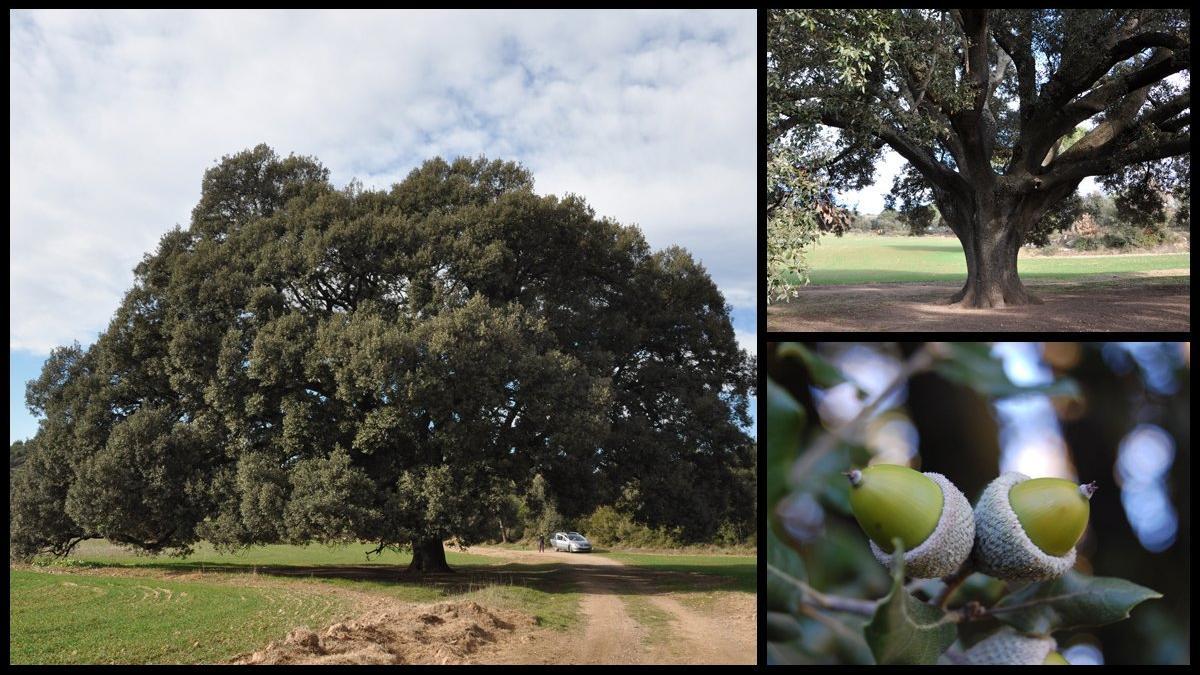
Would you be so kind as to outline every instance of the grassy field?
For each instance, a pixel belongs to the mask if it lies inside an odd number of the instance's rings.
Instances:
[[[914,237],[849,234],[842,237],[824,236],[808,255],[811,284],[820,285],[902,282],[962,281],[966,275],[965,260],[960,243],[955,237],[939,236]],[[1159,255],[1132,255],[1037,257],[1020,258],[1019,264],[1020,276],[1026,280],[1073,280],[1095,275],[1130,274],[1160,270],[1184,270],[1190,267],[1190,253]]]
[[[210,663],[259,647],[300,624],[318,628],[350,610],[350,603],[341,598],[301,589],[297,584],[259,587],[149,578],[55,574],[10,569],[10,660],[11,664]]]
[[[297,626],[316,628],[355,614],[355,605],[365,597],[380,596],[418,604],[446,600],[470,600],[489,606],[517,610],[537,617],[539,625],[563,632],[577,624],[579,596],[572,581],[539,566],[513,566],[500,559],[449,550],[445,553],[456,574],[405,578],[400,572],[410,561],[410,554],[389,552],[366,559],[367,545],[257,546],[235,554],[220,554],[207,544],[198,545],[194,554],[185,558],[139,555],[99,539],[81,543],[69,558],[10,570],[10,641],[11,663],[216,663],[278,639]]]
[[[619,552],[605,552],[604,555],[620,561],[628,565],[647,567],[662,571],[678,572],[684,575],[699,574],[721,577],[731,580],[728,590],[756,593],[757,585],[757,558],[753,556],[723,555],[686,555],[650,554]],[[686,577],[679,577],[680,590],[690,590]]]
[[[379,596],[420,603],[448,600],[472,600],[484,605],[515,610],[537,617],[539,625],[563,632],[578,626],[580,593],[570,571],[557,564],[521,564],[494,557],[447,550],[447,558],[456,574],[409,577],[401,573],[410,556],[392,551],[366,560],[367,545],[327,546],[259,546],[234,554],[222,554],[203,543],[187,558],[137,555],[100,539],[83,542],[68,559],[10,568],[10,647],[12,663],[219,663],[280,638],[297,625],[317,628],[355,614],[363,598]],[[602,553],[630,565],[668,573],[655,579],[657,591],[686,591],[687,604],[699,607],[726,593],[756,591],[755,557],[724,555],[679,555],[608,552]],[[626,604],[647,626],[649,640],[662,640],[664,620],[660,612],[634,595]]]

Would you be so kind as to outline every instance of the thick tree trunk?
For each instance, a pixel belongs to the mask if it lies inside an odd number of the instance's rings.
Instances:
[[[413,557],[408,570],[425,573],[430,572],[452,572],[446,561],[443,543],[439,538],[416,540],[412,542]]]
[[[973,213],[953,228],[963,246],[967,269],[967,279],[962,289],[950,298],[950,303],[966,308],[995,308],[1031,304],[1040,304],[1040,300],[1029,293],[1022,284],[1017,271],[1017,257],[1021,243],[1022,234],[1040,213],[1026,208],[1015,208],[1010,204],[993,206],[989,211]]]

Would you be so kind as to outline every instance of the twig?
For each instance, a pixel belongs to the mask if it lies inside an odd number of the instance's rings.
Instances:
[[[877,397],[863,407],[855,417],[846,424],[819,437],[793,466],[791,476],[802,477],[809,475],[812,471],[813,465],[825,455],[836,448],[839,442],[853,437],[860,427],[874,416],[879,406],[886,400],[913,375],[928,369],[936,359],[925,344],[909,356],[896,376]]]
[[[956,651],[958,650],[949,649],[942,654],[954,665],[969,665],[970,663],[963,653]]]
[[[943,578],[944,587],[931,602],[944,609],[953,593],[974,571],[968,560],[955,572]]]
[[[814,606],[835,611],[842,611],[869,616],[873,616],[879,602],[847,598],[823,593],[814,589],[805,582],[796,578],[774,566],[768,563],[768,571],[775,574],[800,590],[802,594],[802,601]]]
[[[855,641],[859,643],[866,644],[865,638],[860,631],[852,629],[843,622],[831,616],[826,615],[809,605],[801,605],[798,610],[803,614],[823,624],[842,636]]]
[[[952,623],[962,623],[972,621],[981,620],[992,616],[991,610],[987,609],[977,601],[972,600],[967,603],[960,609],[947,612],[947,616]]]

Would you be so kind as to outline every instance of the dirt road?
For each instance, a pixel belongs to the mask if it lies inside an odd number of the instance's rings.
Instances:
[[[533,564],[554,561],[569,565],[581,594],[580,610],[583,616],[583,625],[577,636],[555,637],[556,645],[539,645],[538,663],[624,664],[754,664],[756,659],[756,607],[752,596],[722,606],[719,618],[690,608],[655,585],[657,574],[654,570],[625,565],[616,560],[595,554],[573,554],[548,550],[543,553],[472,547],[471,553],[503,558],[518,563]],[[667,626],[668,635],[649,641],[649,630],[632,617],[623,596],[645,597],[654,607],[670,616]],[[529,663],[530,654],[510,653],[500,662]]]
[[[771,304],[767,310],[769,331],[819,332],[828,331],[1042,331],[1189,331],[1190,287],[1187,280],[1114,278],[1105,282],[1086,285],[1057,282],[1026,282],[1026,286],[1045,304],[993,309],[961,309],[948,306],[945,301],[961,287],[961,283],[910,283],[815,286],[803,288],[799,296],[788,302]]]

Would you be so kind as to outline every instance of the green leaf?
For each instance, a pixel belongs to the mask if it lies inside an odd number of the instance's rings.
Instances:
[[[895,558],[899,561],[893,572],[892,589],[880,604],[871,620],[864,628],[865,637],[878,664],[935,664],[938,658],[956,639],[957,633],[955,624],[946,619],[946,613],[937,607],[920,602],[909,594],[904,587],[903,562],[903,544],[896,538]]]
[[[796,578],[802,580],[806,578],[804,563],[798,552],[792,548],[781,538],[775,532],[774,527],[769,527],[767,532],[768,548],[768,563]]]
[[[798,553],[777,536],[773,527],[769,525],[767,529],[767,549],[768,565],[767,592],[769,609],[789,613],[794,612],[799,593],[794,584],[775,573],[777,569],[797,579],[806,579],[806,570],[803,560]]]
[[[767,495],[768,507],[773,507],[787,487],[787,476],[799,444],[800,434],[804,427],[806,419],[804,408],[783,388],[768,377],[767,386],[767,442],[768,450],[767,473]]]
[[[1026,633],[1047,635],[1054,631],[1104,625],[1128,618],[1132,609],[1145,600],[1161,598],[1161,593],[1119,578],[1091,577],[1071,571],[1059,579],[1030,585],[1004,598],[992,610],[996,618]]]
[[[790,358],[797,357],[802,361],[814,385],[823,388],[829,388],[848,380],[835,365],[799,343],[793,342],[780,343],[777,353],[779,358]]]
[[[935,365],[934,370],[947,379],[971,387],[984,396],[999,397],[1033,393],[1079,398],[1081,394],[1077,384],[1069,378],[1061,378],[1049,383],[1032,385],[1018,385],[1012,382],[1004,370],[1002,360],[991,353],[990,347],[984,343],[941,343],[944,354]]]

